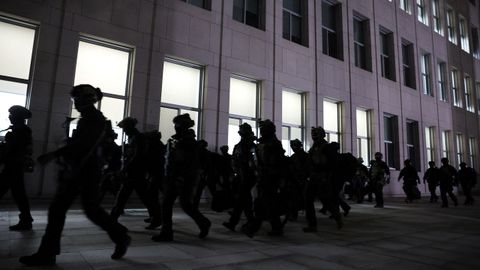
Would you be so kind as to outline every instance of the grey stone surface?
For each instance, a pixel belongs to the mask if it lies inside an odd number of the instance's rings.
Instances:
[[[125,258],[119,261],[111,261],[110,256],[113,250],[113,245],[106,234],[87,219],[79,208],[74,206],[69,212],[62,240],[62,254],[57,257],[57,266],[51,269],[275,269],[410,269],[478,269],[480,250],[480,206],[442,209],[439,204],[431,204],[425,201],[407,205],[395,198],[387,198],[386,209],[375,209],[372,204],[352,204],[352,212],[345,220],[345,228],[337,230],[333,221],[319,214],[319,233],[305,234],[300,229],[306,224],[302,212],[298,221],[287,223],[284,237],[268,237],[269,224],[264,224],[258,235],[251,239],[238,232],[227,231],[220,224],[228,218],[225,213],[214,213],[205,206],[202,210],[214,223],[206,240],[197,239],[198,227],[179,209],[174,210],[175,241],[170,243],[154,243],[149,238],[159,232],[144,230],[145,209],[131,207],[119,221],[127,226],[133,239],[132,244]],[[22,269],[17,257],[33,253],[38,246],[46,224],[46,202],[34,208],[34,230],[29,232],[9,232],[8,226],[16,223],[18,219],[15,207],[4,200],[0,206],[0,269]]]

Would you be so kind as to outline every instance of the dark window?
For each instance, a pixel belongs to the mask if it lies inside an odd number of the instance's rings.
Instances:
[[[380,46],[381,68],[381,73],[382,77],[395,81],[395,61],[394,57],[393,38],[393,33],[390,31],[380,27]]]
[[[209,10],[211,9],[211,0],[182,0],[182,1],[201,8]]]
[[[480,54],[479,41],[478,28],[472,27],[471,28],[472,36],[471,34],[472,39],[472,42],[473,56],[478,59],[480,59]]]
[[[418,125],[418,121],[413,121],[407,120],[406,127],[407,138],[406,143],[407,141],[407,153],[408,157],[411,161],[412,165],[416,168],[420,168],[419,141]]]
[[[389,167],[398,169],[398,132],[397,117],[389,114],[384,114],[384,133],[385,161]]]
[[[233,19],[235,20],[257,28],[263,28],[261,20],[263,16],[264,12],[263,11],[263,7],[264,1],[260,0],[234,0],[233,7]]]
[[[445,62],[439,62],[437,68],[438,85],[439,91],[439,96],[441,101],[447,101],[446,79],[446,66]]]
[[[330,56],[338,59],[343,60],[343,54],[342,56],[343,46],[342,42],[341,19],[341,4],[334,4],[328,1],[324,0],[322,3],[322,48],[323,53]]]
[[[306,34],[306,25],[303,19],[303,15],[306,10],[306,2],[303,0],[283,0],[283,37],[293,42],[304,45],[307,45]]]
[[[414,51],[413,44],[410,43],[406,41],[402,41],[402,64],[404,80],[404,85],[414,89],[416,88],[415,77],[415,68],[413,54],[414,56]]]
[[[371,70],[371,63],[369,37],[369,20],[358,17],[354,17],[353,23],[354,35],[354,48],[355,66],[359,67],[366,70]]]

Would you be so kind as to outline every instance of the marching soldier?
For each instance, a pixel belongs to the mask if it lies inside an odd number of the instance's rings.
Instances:
[[[457,178],[462,187],[462,189],[466,198],[464,205],[473,205],[474,201],[472,194],[472,189],[476,184],[476,179],[477,175],[474,169],[470,167],[467,167],[466,163],[463,162],[459,164],[461,169],[460,169],[457,174]]]
[[[10,189],[14,200],[20,212],[19,217],[19,223],[8,228],[11,230],[16,231],[31,230],[33,219],[31,215],[29,202],[25,190],[24,173],[28,166],[32,166],[31,160],[32,150],[32,133],[30,128],[25,124],[25,120],[31,118],[32,115],[30,111],[24,107],[16,105],[9,108],[9,119],[12,125],[8,128],[9,132],[5,136],[5,142],[1,144],[0,164],[4,164],[3,170],[0,174],[0,199],[4,196],[6,192]]]
[[[441,161],[442,165],[440,168],[440,190],[442,202],[442,208],[448,208],[448,202],[447,193],[454,203],[455,206],[458,206],[458,202],[456,197],[453,193],[453,189],[454,181],[456,181],[455,177],[457,172],[455,168],[449,164],[448,158],[442,158]]]
[[[420,180],[418,174],[416,170],[411,163],[410,159],[406,159],[404,162],[404,167],[400,172],[400,173],[398,177],[398,182],[402,177],[404,181],[403,188],[407,198],[405,200],[406,203],[410,203],[414,201],[413,200],[417,198],[417,194],[415,194],[417,189],[417,183],[420,184]]]
[[[434,161],[430,161],[429,163],[429,167],[426,171],[423,178],[425,184],[425,182],[427,182],[429,191],[431,196],[430,197],[430,203],[437,202],[438,198],[438,197],[436,193],[436,188],[439,184],[439,172],[440,174],[439,168],[436,167]]]
[[[375,208],[384,208],[383,189],[384,185],[389,183],[390,173],[388,165],[382,160],[383,154],[379,152],[375,152],[375,160],[372,161],[371,166],[369,171],[370,179],[370,185],[375,195],[375,199],[376,203]]]

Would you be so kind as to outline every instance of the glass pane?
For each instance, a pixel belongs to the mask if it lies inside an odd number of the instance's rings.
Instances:
[[[164,62],[163,78],[161,100],[162,103],[167,103],[185,106],[189,107],[198,108],[199,104],[200,77],[201,73],[199,69],[185,66],[168,62]]]
[[[283,38],[290,40],[290,13],[286,11],[283,11]]]
[[[427,148],[432,148],[431,142],[431,138],[430,129],[431,128],[427,127],[425,129],[425,144]]]
[[[282,146],[286,151],[286,153],[289,157],[291,154],[291,150],[289,141],[290,141],[289,127],[287,127],[283,126],[282,129],[282,141],[281,139]]]
[[[290,140],[294,140],[297,139],[303,142],[302,133],[302,129],[300,128],[291,127],[290,130]]]
[[[359,151],[360,155],[359,156],[363,158],[364,162],[364,165],[367,165],[370,160],[370,156],[369,149],[368,140],[366,139],[360,139],[359,144],[360,149]]]
[[[338,134],[334,133],[329,133],[328,138],[328,142],[338,142]]]
[[[175,131],[174,126],[172,121],[174,117],[178,115],[178,110],[174,109],[167,108],[161,107],[160,112],[160,116],[159,131],[161,132],[162,136],[162,140],[166,142],[171,136],[175,134]]]
[[[196,111],[181,109],[180,112],[180,114],[184,114],[187,113],[189,114],[191,119],[194,120],[195,123],[193,127],[192,128],[195,132],[196,137],[197,135],[197,140],[199,135],[198,124],[199,120],[198,116],[199,116],[197,111]]]
[[[103,92],[113,94],[124,96],[126,95],[127,82],[129,63],[129,53],[124,51],[93,44],[84,41],[80,41],[78,51],[74,85],[75,84],[90,84],[101,89]]]
[[[336,103],[330,102],[328,101],[324,101],[323,105],[324,105],[323,117],[324,121],[324,128],[325,130],[338,132],[338,104]]]
[[[242,22],[244,22],[244,1],[246,0],[234,0],[233,7],[233,19]]]
[[[112,98],[108,97],[104,97],[101,101],[100,109],[104,115],[107,119],[111,120],[113,129],[118,135],[116,142],[121,145],[122,129],[116,125],[124,118],[124,113],[125,101],[121,99]]]
[[[302,95],[300,94],[290,92],[286,91],[282,91],[282,119],[283,123],[302,126]]]
[[[301,13],[301,0],[284,0],[283,2],[283,6],[284,8],[296,13],[299,14]]]
[[[302,25],[301,17],[295,16],[296,15],[292,15],[291,18],[291,41],[298,43],[301,43],[302,41]]]
[[[229,119],[228,134],[228,139],[229,153],[232,153],[235,145],[239,142],[241,138],[239,134],[238,133],[239,129],[240,121],[239,119],[235,119],[231,118]]]
[[[28,79],[30,70],[35,34],[35,30],[29,28],[23,27],[0,21],[0,64],[0,75],[14,77],[24,79]]]
[[[256,118],[257,96],[257,85],[256,83],[238,79],[234,78],[230,78],[230,92],[229,109],[229,113],[232,114],[249,117]]]
[[[26,100],[27,84],[18,83],[0,80],[0,130],[6,129],[10,126],[10,122],[8,118],[9,114],[8,109],[14,105],[18,105],[25,106]],[[6,132],[1,132],[0,136],[6,135]]]
[[[368,124],[367,111],[357,109],[356,111],[357,129],[357,136],[368,137]]]

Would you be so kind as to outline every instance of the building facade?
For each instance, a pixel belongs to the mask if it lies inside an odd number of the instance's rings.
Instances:
[[[165,141],[173,132],[172,117],[187,112],[196,120],[197,137],[207,140],[212,151],[227,143],[231,149],[238,140],[238,125],[247,122],[256,127],[256,120],[268,118],[276,123],[278,135],[289,155],[288,140],[299,138],[307,149],[311,143],[309,127],[321,125],[328,132],[328,141],[339,141],[343,152],[351,152],[368,162],[376,151],[384,153],[384,158],[392,169],[392,181],[384,190],[391,195],[403,195],[400,182],[395,181],[404,159],[410,158],[422,176],[430,159],[439,164],[441,157],[448,157],[456,167],[461,160],[475,168],[479,168],[478,154],[480,97],[479,0],[226,0],[221,1],[203,0],[3,0],[0,7],[0,128],[8,127],[6,108],[14,104],[26,105],[35,116],[28,122],[34,133],[35,155],[54,149],[61,143],[65,133],[61,126],[67,116],[77,115],[69,98],[71,85],[87,83],[100,87],[106,96],[98,106],[114,124],[126,116],[136,117],[142,130],[160,129]],[[55,190],[55,165],[37,169],[27,177],[28,193],[41,196],[50,196]]]

